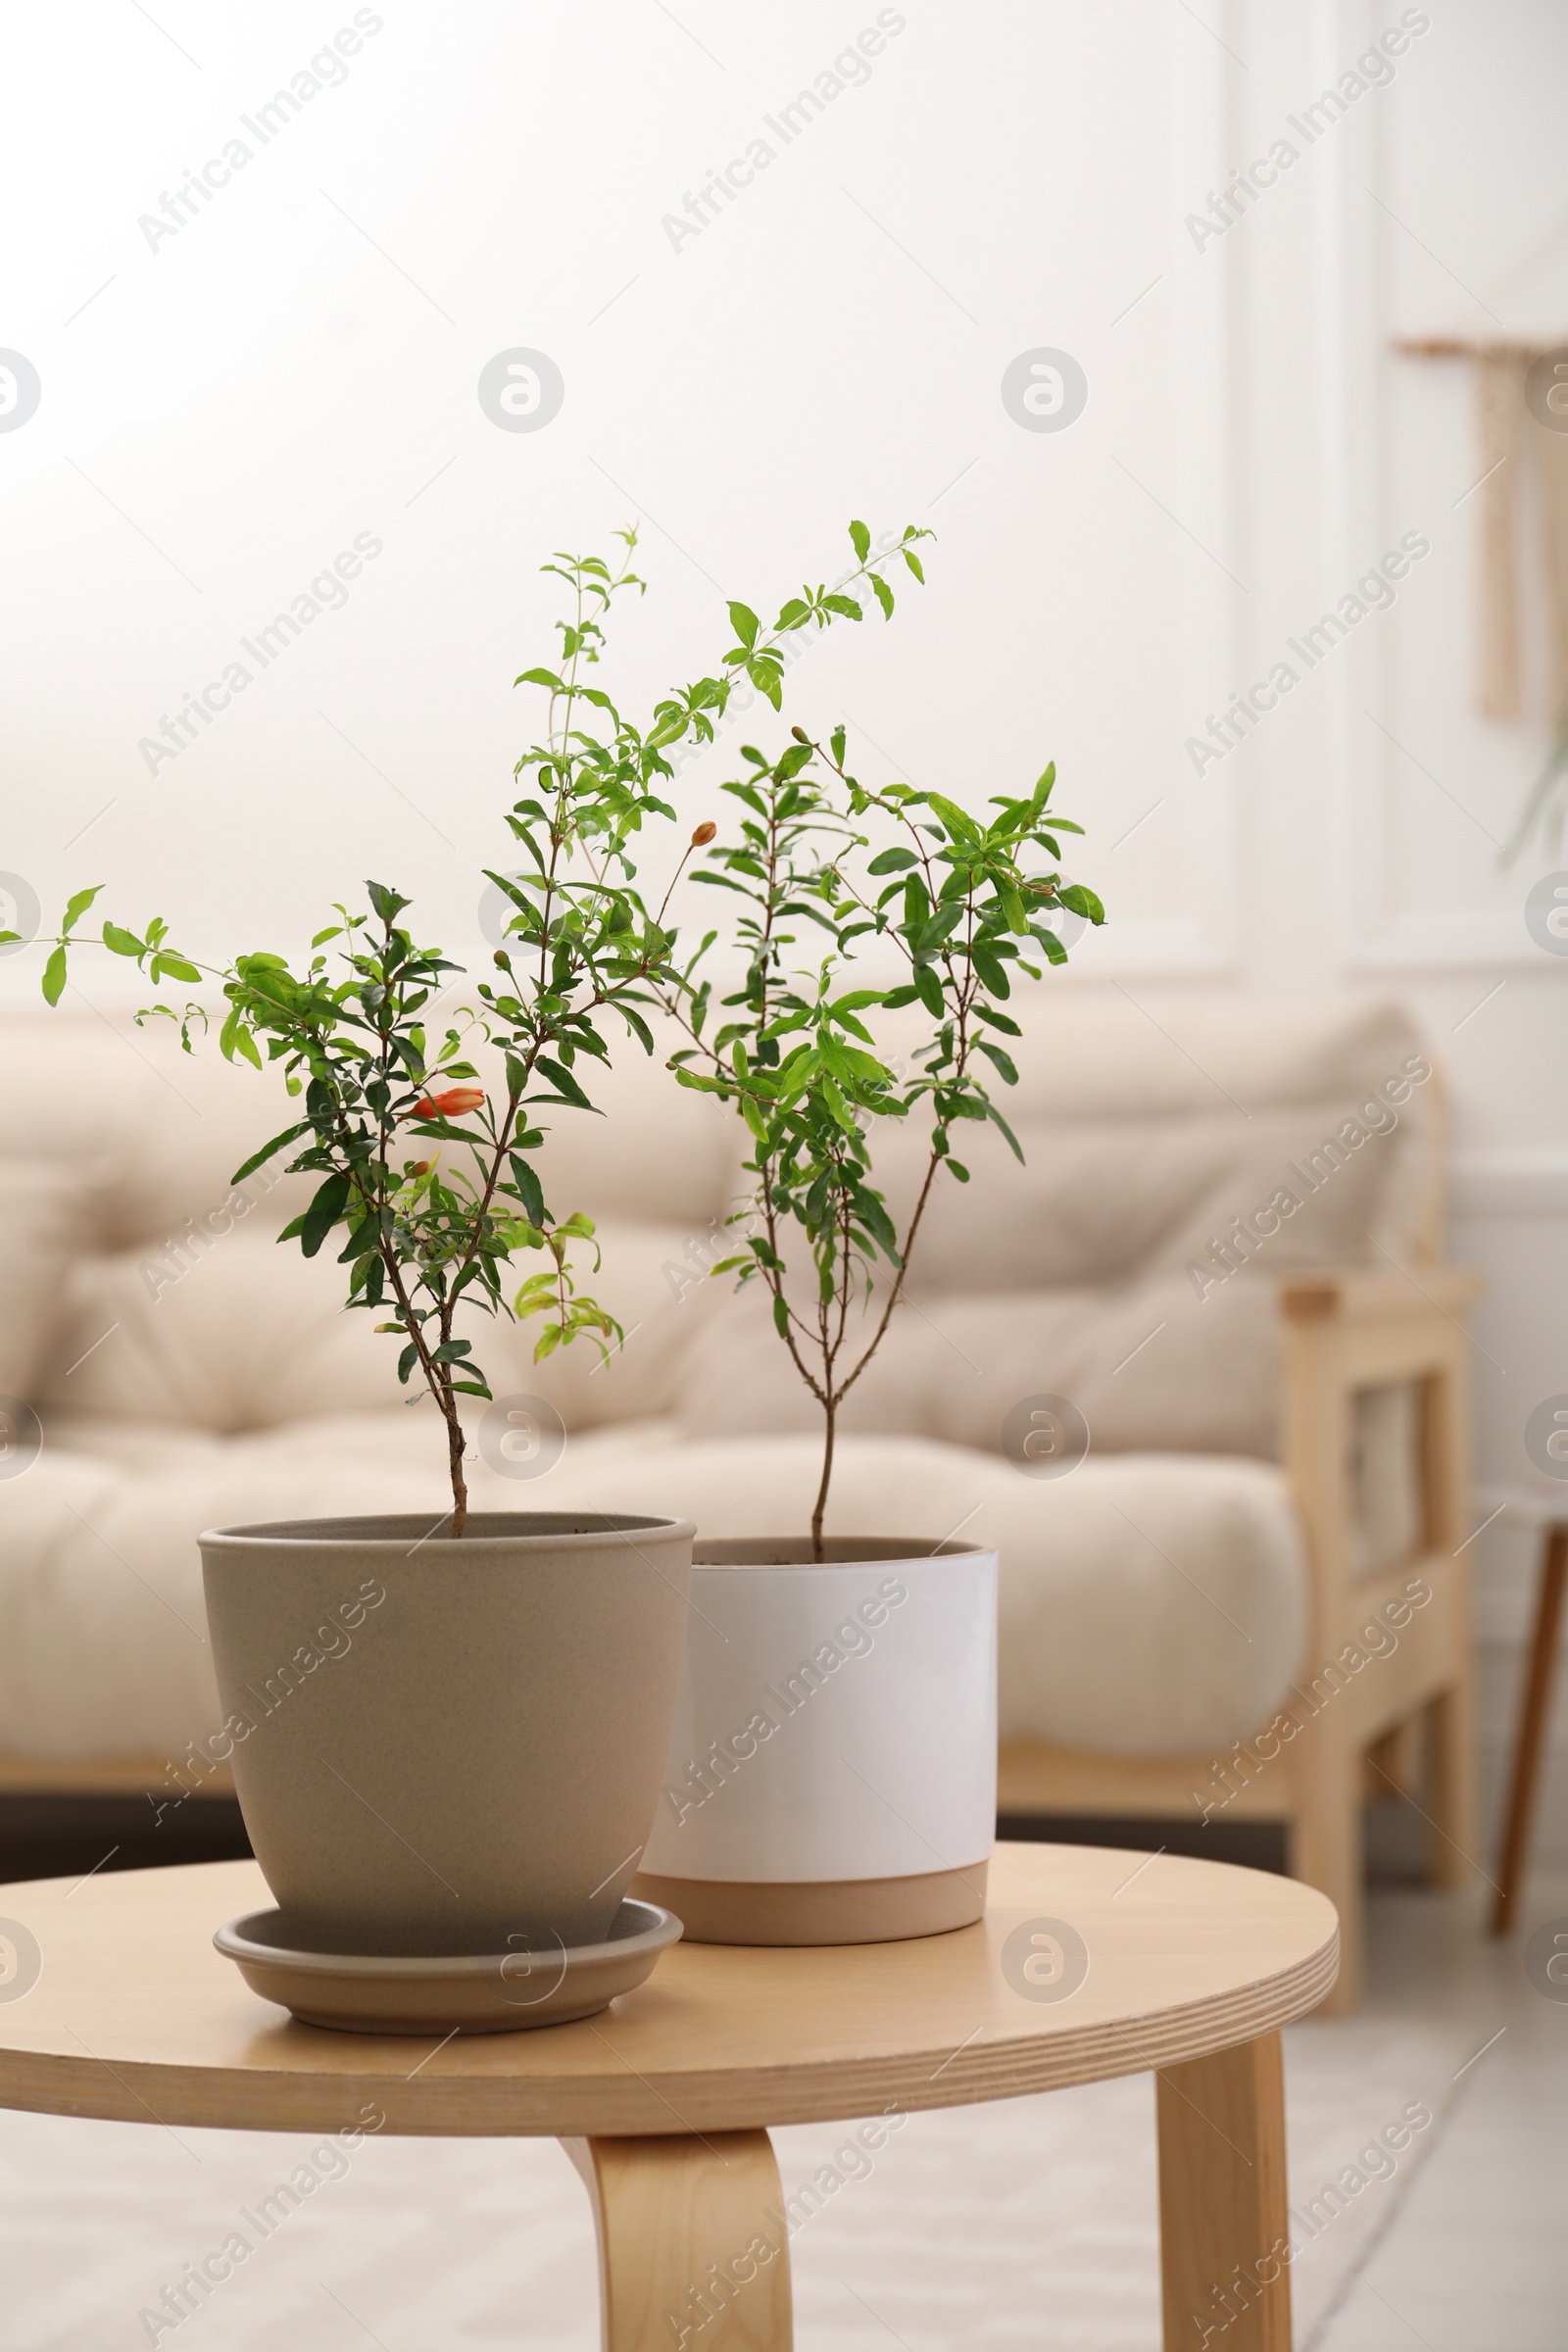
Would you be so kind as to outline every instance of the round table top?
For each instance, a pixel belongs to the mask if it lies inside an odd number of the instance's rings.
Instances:
[[[0,1935],[19,1923],[36,1942],[42,1965],[27,1990],[24,1967],[0,1990],[0,2106],[176,2125],[337,2132],[376,2108],[392,2132],[460,2135],[696,2133],[992,2100],[1176,2063],[1262,2034],[1311,2010],[1331,1985],[1339,1963],[1336,1913],[1323,1895],[1286,1878],[1161,1854],[1004,1842],[994,1852],[986,1919],[965,1930],[895,1944],[791,1949],[675,1945],[645,1984],[595,2018],[551,2028],[425,2042],[308,2028],[256,1996],[211,1942],[217,1926],[269,1900],[255,1863],[226,1862],[0,1886]]]

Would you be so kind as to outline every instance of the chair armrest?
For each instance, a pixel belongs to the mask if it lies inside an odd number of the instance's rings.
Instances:
[[[1346,1324],[1399,1323],[1431,1315],[1458,1318],[1484,1288],[1484,1278],[1476,1270],[1423,1262],[1417,1271],[1395,1266],[1329,1269],[1281,1278],[1280,1306],[1288,1321],[1306,1322],[1332,1317]]]

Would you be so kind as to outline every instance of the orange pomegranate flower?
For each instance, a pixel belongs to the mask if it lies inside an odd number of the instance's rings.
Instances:
[[[419,1119],[454,1118],[478,1109],[485,1102],[484,1089],[472,1086],[453,1086],[433,1096],[425,1095],[416,1102],[411,1115]]]

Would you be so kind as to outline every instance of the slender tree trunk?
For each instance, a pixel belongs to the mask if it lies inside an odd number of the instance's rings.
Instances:
[[[824,1446],[820,1481],[811,1518],[812,1561],[819,1564],[825,1559],[823,1525],[833,1467],[836,1430],[836,1400],[830,1397],[825,1404]]]
[[[441,1400],[447,1426],[449,1464],[453,1494],[453,1518],[450,1534],[455,1540],[465,1534],[467,1509],[467,1492],[464,1470],[465,1446],[464,1434],[453,1397],[448,1394],[443,1394]]]

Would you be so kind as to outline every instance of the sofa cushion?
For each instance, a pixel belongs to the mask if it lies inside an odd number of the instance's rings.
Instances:
[[[327,1255],[306,1262],[292,1245],[278,1248],[274,1234],[236,1227],[176,1262],[164,1252],[132,1251],[82,1260],[73,1272],[67,1324],[46,1370],[40,1408],[47,1428],[56,1412],[128,1418],[225,1433],[266,1426],[312,1411],[354,1410],[397,1401],[395,1347],[374,1335],[368,1313],[341,1313],[342,1272]]]
[[[1091,1153],[1115,1145],[1092,1134],[1115,1128],[1128,1136],[1216,1120],[1241,1138],[1276,1113],[1342,1105],[1387,1089],[1420,1049],[1420,1036],[1401,1006],[1387,1001],[1262,999],[1166,989],[1080,987],[1058,975],[1012,1001],[1024,1037],[1012,1049],[1021,1084],[999,1092],[1011,1121],[1047,1138],[1088,1130]],[[34,1150],[40,1133],[63,1160],[103,1159],[95,1247],[112,1250],[158,1243],[224,1202],[235,1166],[297,1114],[276,1072],[224,1064],[210,1037],[185,1055],[172,1025],[68,1007],[8,1013],[0,1025],[0,1096],[29,1105],[29,1122],[0,1135],[0,1151]],[[593,1091],[607,1117],[554,1113],[544,1158],[547,1190],[555,1208],[702,1229],[732,1191],[737,1123],[708,1099],[675,1087],[662,1064],[665,1038],[654,1057],[617,1039],[612,1069],[596,1075]],[[1441,1084],[1434,1078],[1403,1086],[1397,1129],[1376,1147],[1384,1171],[1374,1231],[1396,1255],[1438,1248],[1443,1187]],[[310,1178],[286,1178],[266,1197],[257,1218],[279,1226],[309,1198]],[[1080,1266],[1060,1276],[1054,1266],[1029,1278],[1079,1286],[1101,1277]],[[906,1054],[913,1033],[889,1020],[890,1052]],[[1246,1189],[1214,1205],[1246,1215],[1255,1202]],[[1315,1116],[1299,1118],[1303,1142],[1317,1144],[1324,1130]],[[950,1287],[984,1288],[973,1276]]]
[[[1376,1131],[1349,1097],[1250,1114],[1223,1105],[1177,1119],[1152,1116],[1076,1122],[1004,1110],[1024,1155],[1020,1165],[996,1128],[956,1130],[952,1150],[970,1172],[965,1184],[940,1171],[930,1190],[911,1260],[921,1290],[969,1293],[1076,1289],[1128,1281],[1203,1259],[1234,1218],[1246,1221],[1278,1200],[1275,1228],[1257,1254],[1280,1266],[1346,1264],[1363,1261],[1385,1181],[1393,1169],[1385,1139],[1396,1133],[1393,1109],[1382,1106],[1383,1131]],[[930,1161],[929,1121],[883,1122],[876,1133],[876,1180],[901,1232],[905,1231]]]
[[[343,1309],[343,1272],[330,1249],[308,1260],[257,1214],[168,1247],[82,1259],[72,1270],[64,1314],[40,1383],[42,1415],[114,1416],[226,1434],[270,1428],[311,1416],[410,1406],[434,1414],[420,1382],[399,1389],[397,1338],[376,1332],[370,1311]],[[681,1227],[610,1220],[597,1235],[604,1261],[597,1277],[588,1244],[572,1251],[581,1293],[599,1296],[621,1320],[626,1337],[606,1361],[595,1339],[583,1337],[537,1367],[531,1359],[540,1327],[470,1311],[459,1318],[499,1397],[509,1392],[542,1396],[572,1428],[663,1411],[672,1397],[683,1337],[695,1314],[682,1299],[698,1278],[685,1254],[691,1236]],[[517,1261],[515,1281],[538,1266],[538,1258]]]
[[[67,1284],[72,1260],[82,1245],[92,1180],[89,1170],[54,1159],[0,1157],[0,1399],[32,1400],[49,1348],[67,1320]]]
[[[913,1292],[897,1308],[887,1338],[839,1409],[844,1431],[924,1436],[996,1453],[1004,1451],[1006,1417],[1027,1397],[1045,1396],[1067,1397],[1087,1422],[1094,1451],[1185,1450],[1276,1457],[1279,1444],[1282,1331],[1272,1283],[1243,1272],[1200,1295],[1181,1272],[1101,1292],[1047,1290],[954,1295]],[[683,1432],[693,1439],[817,1428],[821,1412],[778,1340],[766,1292],[756,1282],[739,1295],[705,1301],[701,1337],[685,1355],[676,1410]],[[844,1361],[851,1366],[874,1329],[886,1293],[852,1327]]]

